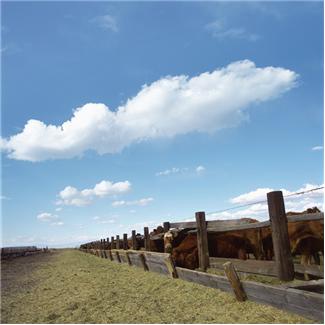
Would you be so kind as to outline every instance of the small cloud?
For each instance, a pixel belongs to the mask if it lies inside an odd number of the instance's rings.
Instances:
[[[0,200],[10,200],[10,198],[2,195],[0,195]]]
[[[108,220],[102,220],[97,223],[101,224],[113,224],[117,221],[114,219],[110,219]]]
[[[159,176],[167,176],[173,174],[183,173],[188,171],[188,168],[181,168],[173,167],[173,168],[158,172],[154,175]]]
[[[323,146],[314,146],[313,148],[312,146],[312,151],[322,151],[323,150]]]
[[[197,174],[201,174],[205,171],[205,167],[201,165],[196,168],[196,172]]]
[[[137,200],[131,201],[123,201],[125,200],[118,201],[114,201],[112,204],[113,207],[126,206],[130,206],[134,205],[139,206],[145,206],[147,205],[154,200],[153,198],[149,197],[150,198],[145,198]]]
[[[62,207],[58,207],[54,210],[58,212],[62,210]]]
[[[103,180],[90,189],[78,190],[77,188],[70,186],[66,186],[58,195],[59,199],[56,203],[56,205],[67,205],[81,207],[91,204],[95,197],[101,198],[109,196],[113,196],[118,194],[122,194],[128,192],[131,188],[131,184],[129,181],[119,182],[113,183],[109,181]]]
[[[116,222],[117,221],[113,218],[105,218],[97,216],[93,217],[92,219],[96,221],[97,224],[112,224]],[[115,214],[114,217],[116,216]]]
[[[96,24],[101,28],[105,30],[109,30],[114,32],[118,32],[118,27],[117,23],[116,18],[111,15],[107,14],[108,15],[98,16],[93,18],[89,21]]]
[[[60,226],[64,225],[64,222],[60,221],[56,222],[51,223],[51,226]]]
[[[248,32],[245,28],[241,27],[227,27],[224,22],[224,21],[219,19],[214,21],[210,23],[205,26],[206,30],[208,30],[214,38],[216,38],[220,40],[229,39],[227,38],[238,39],[242,39],[254,42],[260,39],[260,36],[257,34]]]
[[[41,214],[37,215],[37,219],[43,222],[48,222],[59,219],[57,215],[54,215],[50,213],[45,212],[43,213],[39,213]]]
[[[131,210],[128,211],[133,214],[136,213],[136,210],[131,209]]]

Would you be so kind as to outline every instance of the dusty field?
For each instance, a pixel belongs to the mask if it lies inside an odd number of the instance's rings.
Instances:
[[[213,289],[180,280],[173,280],[155,273],[145,272],[139,269],[116,263],[74,250],[63,250],[55,253],[19,258],[2,264],[1,283],[2,304],[1,309],[1,323],[8,323],[312,323],[312,321],[296,315],[287,313],[274,308],[257,304],[249,301],[242,303],[236,302],[232,295]]]

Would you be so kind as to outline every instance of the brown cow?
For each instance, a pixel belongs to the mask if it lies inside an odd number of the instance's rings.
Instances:
[[[324,253],[323,243],[324,241],[324,230],[322,220],[314,220],[312,221],[307,221],[288,222],[288,231],[292,255],[301,255],[301,264],[311,264],[312,256],[318,265],[320,262],[318,254],[320,252]],[[273,249],[271,228],[262,228],[262,235],[263,247],[266,255],[266,259],[272,259],[274,255]],[[309,213],[316,213],[321,211],[316,207],[310,208],[302,212],[287,212],[288,221],[290,221],[290,216]]]
[[[231,231],[223,233],[218,233],[208,232],[208,239],[209,255],[215,257],[224,257],[246,259],[249,253],[253,253],[256,258],[261,258],[262,252],[259,232],[253,229],[237,231]],[[180,231],[176,229],[166,232],[164,238],[166,252],[172,252],[172,255],[177,265],[193,269],[198,267],[197,242],[196,234],[187,234],[189,229],[184,229]],[[257,220],[246,218],[241,219],[241,223],[252,223],[257,222]]]
[[[214,257],[220,257],[237,258],[245,260],[247,257],[247,248],[250,244],[248,240],[240,237],[226,234],[216,236],[212,234],[208,234],[208,238],[209,256]],[[197,234],[188,234],[179,246],[175,247],[172,251],[172,257],[175,262],[177,266],[192,269],[198,268],[199,264],[198,261]]]

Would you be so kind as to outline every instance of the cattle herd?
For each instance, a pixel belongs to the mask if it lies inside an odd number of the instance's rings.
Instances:
[[[238,230],[223,232],[217,232],[208,231],[208,242],[209,256],[213,257],[236,258],[244,260],[251,258],[258,260],[272,260],[274,256],[273,249],[271,228],[269,226],[262,228]],[[159,226],[149,234],[149,249],[150,251],[171,253],[175,265],[185,268],[191,269],[195,269],[199,267],[197,240],[197,235],[194,228],[178,229],[170,229],[165,232],[163,227]],[[320,264],[320,254],[324,254],[324,237],[323,220],[319,220],[290,222],[290,216],[299,214],[314,213],[321,212],[318,208],[314,207],[302,212],[288,212],[288,230],[291,252],[293,256],[299,255],[302,264]],[[109,249],[119,247],[123,247],[123,242],[118,239],[121,242],[111,241],[93,242],[81,245],[80,249]],[[128,237],[126,249],[131,249],[143,250],[145,246],[145,240],[144,236],[140,234],[136,234],[135,241]],[[259,222],[257,220],[249,218],[243,218],[242,221],[247,224]]]

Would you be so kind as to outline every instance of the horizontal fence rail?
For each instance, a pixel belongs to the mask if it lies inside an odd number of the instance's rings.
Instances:
[[[246,294],[248,299],[259,303],[271,305],[277,308],[299,314],[314,320],[323,322],[324,316],[324,295],[317,293],[278,286],[267,285],[251,281],[241,281],[242,286]],[[222,291],[231,292],[232,288],[226,277],[210,274],[203,272],[195,271],[182,268],[176,266],[176,270],[179,278],[188,281],[200,284],[205,286],[222,290]]]
[[[216,220],[218,221],[207,221],[207,232],[222,232],[242,230],[257,229],[263,228],[270,227],[270,222],[269,220],[261,222],[249,223],[242,221],[240,224],[239,221],[236,225],[237,220],[228,220],[222,221]],[[305,214],[289,216],[287,218],[289,223],[295,222],[310,221],[316,221],[320,220],[322,223],[324,219],[324,212],[319,213]],[[179,228],[196,228],[196,222],[187,222],[185,223],[170,223],[171,228],[178,228],[174,226],[176,225],[182,225]],[[189,233],[195,233],[197,229],[189,230]]]
[[[263,275],[268,276],[277,277],[276,265],[275,261],[253,260],[254,259],[243,260],[231,258],[226,258],[210,257],[210,268],[214,268],[218,269],[223,270],[223,264],[229,261],[232,262],[238,272],[242,272]],[[324,278],[324,270],[322,266],[316,265],[312,265],[294,264],[294,269],[295,273],[312,275],[320,278]]]

